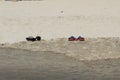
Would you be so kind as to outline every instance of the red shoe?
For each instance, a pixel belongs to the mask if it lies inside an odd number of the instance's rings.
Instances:
[[[79,40],[81,41],[85,41],[85,38],[81,37]]]

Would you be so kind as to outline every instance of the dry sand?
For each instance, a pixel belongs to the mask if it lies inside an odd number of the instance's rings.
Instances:
[[[72,35],[77,36],[81,35],[87,37],[119,37],[120,35],[120,4],[119,6],[120,2],[119,0],[68,0],[44,0],[40,1],[20,1],[16,2],[6,1],[1,1],[0,4],[0,33],[1,31],[0,38],[0,42],[14,42],[23,41],[25,37],[30,36],[34,36],[39,35],[48,40],[48,39],[57,38],[67,37]],[[60,12],[63,11],[62,13]]]

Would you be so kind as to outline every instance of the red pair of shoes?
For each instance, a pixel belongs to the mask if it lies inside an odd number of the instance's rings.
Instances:
[[[68,38],[68,41],[85,41],[85,38],[80,36],[77,38],[76,38],[73,36],[72,36]]]

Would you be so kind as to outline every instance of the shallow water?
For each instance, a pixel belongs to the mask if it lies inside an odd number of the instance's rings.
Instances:
[[[6,48],[1,48],[0,51],[0,79],[3,80],[42,80],[80,80],[109,80],[119,80],[120,78],[120,69],[119,67],[120,63],[120,59],[110,59],[104,60],[88,61],[86,60],[82,61],[78,61],[58,53],[57,55],[56,53],[49,51],[37,51],[39,52],[23,50],[18,49]]]

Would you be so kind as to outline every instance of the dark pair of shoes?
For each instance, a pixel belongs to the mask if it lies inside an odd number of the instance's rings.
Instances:
[[[28,41],[40,41],[41,39],[41,37],[40,36],[36,36],[35,38],[32,36],[30,36],[25,39]]]

